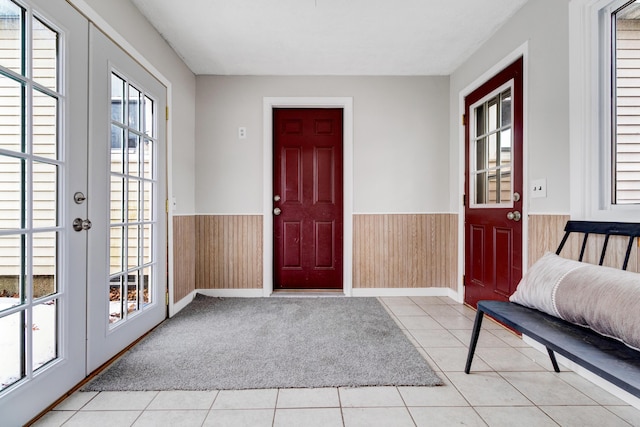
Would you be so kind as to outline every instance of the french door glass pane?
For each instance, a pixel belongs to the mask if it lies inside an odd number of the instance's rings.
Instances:
[[[24,159],[0,155],[0,230],[22,229],[25,221],[24,208],[23,178],[25,171],[25,163]]]
[[[147,181],[142,182],[143,189],[142,200],[142,204],[143,221],[148,222],[152,220],[152,208],[151,201],[153,197],[152,191],[153,187],[152,183]]]
[[[12,235],[0,236],[0,266],[0,311],[22,304],[23,298],[23,279],[25,246],[24,235],[18,234]]]
[[[52,295],[57,292],[57,278],[56,269],[58,238],[58,233],[54,232],[44,232],[42,233],[34,233],[33,238],[33,295],[34,299],[42,298]]]
[[[57,76],[58,38],[58,34],[43,23],[38,18],[33,18],[32,22],[33,38],[33,49],[32,53],[33,71],[33,78],[35,82],[54,91],[58,90]]]
[[[111,279],[109,285],[109,317],[108,321],[110,325],[115,325],[123,319],[122,312],[121,290],[123,286],[122,280],[122,276],[116,276]]]
[[[140,218],[139,215],[139,208],[140,204],[139,197],[139,193],[140,181],[133,178],[128,179],[128,191],[127,195],[128,199],[128,204],[127,209],[129,222],[138,222]]]
[[[34,161],[32,166],[33,170],[33,208],[32,213],[33,227],[55,227],[57,224],[57,216],[56,209],[58,200],[57,195],[58,165]]]
[[[33,154],[37,156],[53,159],[58,159],[58,143],[57,126],[58,100],[52,96],[34,89],[33,102]]]
[[[155,163],[154,158],[154,141],[147,139],[145,139],[143,157],[143,171],[142,176],[147,180],[154,180],[154,172],[153,167]]]
[[[127,158],[127,171],[128,175],[133,176],[140,176],[140,170],[141,166],[139,158],[139,154],[140,136],[133,133],[129,133],[128,141]]]
[[[23,127],[25,106],[24,101],[24,84],[0,74],[0,148],[17,152],[24,152],[24,140]]]
[[[54,359],[58,356],[57,341],[57,324],[56,320],[58,316],[57,310],[58,305],[56,300],[52,300],[45,303],[34,306],[33,311],[32,331],[34,347],[33,348],[33,354],[32,369],[35,371]]]
[[[145,111],[145,118],[154,118],[154,102],[149,97],[145,97],[145,103],[144,101]],[[145,120],[145,124],[144,131],[145,135],[152,138],[156,137],[155,132],[155,128],[153,120]]]
[[[143,272],[143,296],[142,300],[145,305],[151,302],[150,294],[151,296],[150,286],[152,282],[152,270],[150,267],[146,267],[142,270]]]
[[[9,0],[0,0],[0,25],[3,43],[6,47],[0,51],[0,65],[19,74],[23,74],[24,66],[24,53],[22,49],[24,25],[24,10],[13,2]]]
[[[112,74],[111,87],[111,119],[119,123],[124,123],[124,106],[123,101],[124,99],[125,81],[115,74]]]
[[[128,123],[129,127],[137,131],[141,131],[140,124],[140,110],[141,102],[140,101],[141,93],[134,87],[130,85],[128,87],[128,102],[128,113],[129,121]]]
[[[151,246],[152,238],[152,226],[149,224],[145,224],[143,230],[143,247],[142,251],[143,255],[142,264],[146,265],[152,263],[152,244]]]
[[[124,202],[124,178],[118,175],[111,175],[110,179],[111,183],[110,190],[111,197],[110,210],[110,221],[113,225],[113,223],[122,223],[124,218],[123,214]]]
[[[25,376],[23,365],[23,357],[24,357],[22,344],[24,335],[24,323],[23,319],[24,315],[24,310],[19,312],[0,318],[0,346],[2,349],[2,363],[0,363],[0,390],[4,389],[16,382]]]
[[[113,327],[143,309],[151,300],[149,279],[155,265],[151,244],[154,230],[153,215],[155,176],[155,156],[154,149],[156,130],[155,105],[152,99],[143,92],[129,83],[124,75],[113,72],[111,76],[111,164],[109,168],[111,172],[110,217],[111,221],[110,248],[111,262],[109,288],[110,309],[108,322]]]

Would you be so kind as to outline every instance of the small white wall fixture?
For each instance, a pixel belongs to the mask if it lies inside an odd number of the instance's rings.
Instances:
[[[343,108],[343,291],[346,296],[352,296],[353,239],[353,97],[264,97],[263,102],[263,294],[266,298],[273,293],[274,286],[273,279],[273,217],[272,213],[273,205],[273,108]]]

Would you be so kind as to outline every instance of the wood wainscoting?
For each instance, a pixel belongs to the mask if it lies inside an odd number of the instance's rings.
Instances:
[[[529,215],[529,267],[547,252],[555,252],[564,234],[564,225],[571,218],[567,215]],[[605,259],[603,264],[610,267],[621,268],[629,239],[618,236],[612,236],[609,241]],[[589,236],[585,252],[584,261],[594,264],[598,264],[604,236]],[[570,237],[560,255],[565,258],[578,259],[580,252],[582,236],[575,234]],[[640,272],[640,252],[636,243],[629,259],[628,271]]]
[[[174,303],[179,301],[196,289],[196,217],[192,215],[188,216],[173,216],[173,282],[174,290],[173,297]]]
[[[196,266],[195,289],[262,289],[263,285],[262,251],[263,239],[263,220],[262,215],[198,215],[196,219]]]
[[[353,216],[353,288],[450,288],[457,291],[458,214],[358,214]]]

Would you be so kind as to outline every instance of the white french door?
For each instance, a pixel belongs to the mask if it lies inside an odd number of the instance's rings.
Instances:
[[[91,230],[88,237],[88,316],[87,355],[88,373],[97,368],[163,320],[166,316],[166,235],[165,132],[166,88],[94,26],[90,26],[90,83],[89,194],[94,195],[89,200],[89,217],[97,230]]]
[[[29,3],[18,0],[0,0],[0,171],[0,425],[22,425],[85,377],[86,296],[86,253],[87,233],[73,231],[73,218],[86,218],[87,204],[75,202],[73,196],[77,191],[86,194],[87,122],[87,79],[88,23],[63,0],[35,0]]]
[[[167,314],[164,295],[166,289],[165,126],[166,90],[163,86],[63,0],[0,0],[0,425],[23,425],[80,382],[83,378],[163,320]]]

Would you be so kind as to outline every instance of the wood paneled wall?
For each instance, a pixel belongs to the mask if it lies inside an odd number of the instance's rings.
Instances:
[[[382,215],[354,215],[353,220],[354,230],[353,243],[353,288],[397,288],[448,287],[457,290],[458,215],[453,214],[386,214]]]
[[[261,215],[203,215],[196,217],[196,272],[195,285],[196,289],[261,289],[263,285],[262,275],[263,271],[262,267],[263,221]]]
[[[174,299],[174,303],[180,300],[196,289],[195,273],[196,269],[196,216],[173,216],[173,259]]]
[[[564,224],[571,218],[566,215],[529,215],[529,267],[547,251],[555,252],[564,234]],[[628,242],[628,238],[614,236],[609,239],[604,265],[621,269]],[[591,263],[598,264],[604,238],[596,235],[589,237],[583,261]],[[560,255],[565,258],[578,259],[582,242],[582,235],[575,234],[570,237]],[[640,272],[640,253],[637,242],[633,248],[627,269],[631,271]]]
[[[396,288],[447,287],[457,291],[458,219],[457,214],[395,214],[373,215],[366,214],[353,216],[353,288]],[[230,216],[181,216],[173,218],[174,256],[174,301],[178,301],[196,289],[262,289],[262,215]],[[562,238],[564,225],[570,217],[566,215],[529,215],[529,267],[547,251],[554,252]],[[617,268],[621,266],[627,243],[626,239],[611,237],[605,264]],[[589,240],[585,258],[587,262],[597,263],[602,240],[592,235]],[[568,241],[561,255],[567,258],[578,259],[581,242],[578,235]],[[640,252],[635,244],[628,270],[640,272]]]

